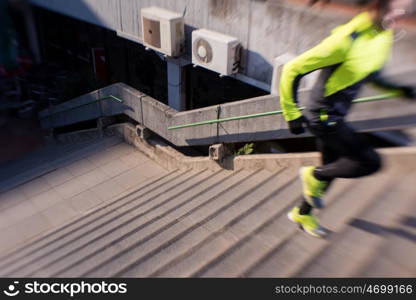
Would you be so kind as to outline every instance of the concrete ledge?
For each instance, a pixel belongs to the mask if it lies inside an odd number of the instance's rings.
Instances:
[[[405,147],[386,148],[378,150],[378,151],[382,156],[384,160],[384,165],[396,165],[403,170],[416,170],[416,146],[409,146]]]
[[[197,170],[209,169],[210,170],[220,170],[224,168],[221,165],[207,157],[189,157],[181,153],[165,143],[161,140],[156,138],[146,140],[137,135],[137,131],[135,126],[129,123],[120,124],[109,126],[106,130],[107,134],[114,134],[114,133],[123,138],[126,143],[133,145],[140,151],[167,170],[176,170],[174,169],[186,170],[190,169]]]
[[[233,159],[234,170],[245,169],[266,169],[271,171],[280,169],[282,167],[299,167],[309,165],[320,165],[320,153],[316,152],[308,152],[306,153],[282,154],[264,154],[256,155],[238,156]],[[384,165],[390,165],[394,164],[397,165],[404,170],[409,169],[415,169],[416,165],[416,146],[410,147],[399,147],[379,149],[376,151],[381,154],[384,161]]]
[[[199,170],[205,169],[216,170],[225,169],[237,171],[243,169],[251,170],[264,169],[272,171],[280,170],[283,167],[299,167],[309,165],[320,165],[320,153],[316,152],[312,152],[285,154],[264,154],[235,156],[231,155],[225,157],[220,161],[215,161],[208,157],[189,157],[176,150],[159,139],[145,140],[139,137],[135,128],[132,124],[125,123],[111,126],[106,130],[111,130],[116,131],[119,136],[123,137],[126,142],[133,145],[140,151],[165,168],[169,170],[181,169],[182,170],[190,169]],[[416,164],[416,146],[411,147],[400,147],[379,149],[378,151],[383,157],[385,165],[393,164],[397,164],[404,169],[413,169]]]
[[[266,169],[272,171],[281,169],[283,167],[293,167],[305,165],[315,165],[319,164],[320,158],[320,154],[316,152],[310,152],[308,153],[284,154],[268,154],[248,155],[238,156],[234,158],[234,170],[247,169],[253,170],[256,169]]]
[[[87,129],[69,133],[61,134],[57,135],[55,138],[57,142],[64,144],[75,143],[83,141],[88,141],[100,138],[101,134],[100,133],[100,129],[98,128],[90,128],[92,129]]]

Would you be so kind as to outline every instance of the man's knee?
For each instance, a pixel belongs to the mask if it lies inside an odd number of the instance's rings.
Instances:
[[[359,167],[361,175],[362,176],[370,175],[375,173],[379,171],[382,167],[383,165],[382,160],[379,154],[375,152],[374,152],[369,156],[368,156],[366,160],[360,163],[360,167]]]

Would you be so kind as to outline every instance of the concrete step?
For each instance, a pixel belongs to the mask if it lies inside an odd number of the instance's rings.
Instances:
[[[71,244],[75,240],[79,238],[80,234],[90,231],[92,232],[103,223],[104,218],[109,219],[113,218],[118,215],[117,209],[123,206],[135,201],[137,196],[143,195],[154,196],[159,196],[166,188],[175,187],[180,180],[184,180],[180,178],[187,173],[175,170],[154,180],[145,182],[141,185],[132,188],[119,197],[100,206],[85,214],[65,225],[44,235],[40,238],[35,240],[31,243],[25,244],[24,247],[15,250],[11,253],[4,256],[0,259],[0,274],[10,271],[10,268],[16,269],[51,253],[67,244]]]
[[[33,265],[34,262],[38,267],[43,265],[44,261],[53,261],[55,257],[64,255],[63,250],[72,253],[71,249],[77,248],[84,244],[88,246],[91,240],[103,233],[111,232],[113,228],[124,222],[127,219],[132,218],[134,213],[122,207],[127,206],[132,209],[140,210],[142,208],[152,206],[154,202],[168,195],[169,191],[175,190],[198,173],[203,173],[203,171],[197,172],[182,172],[173,174],[152,187],[147,186],[146,188],[131,192],[119,199],[110,203],[110,205],[97,209],[87,217],[75,222],[75,228],[65,228],[54,238],[32,254],[30,258],[27,256],[22,260],[20,260],[18,265],[14,265],[11,270],[5,268],[4,272],[8,271],[14,274],[18,269],[20,274],[30,274],[29,269],[38,268]]]
[[[40,173],[38,168],[30,169],[35,173],[29,175],[29,181],[19,185],[7,192],[0,194],[0,254],[3,256],[28,243],[46,233],[66,223],[109,199],[114,198],[134,184],[139,184],[152,177],[165,173],[165,170],[135,150],[135,148],[125,143],[121,143],[119,138],[114,139],[109,138],[93,145],[88,145],[78,151],[58,160],[46,163],[42,167],[47,168]],[[16,184],[15,177],[12,184]],[[138,169],[143,167],[143,172]]]
[[[404,207],[407,214],[400,214],[393,225],[388,226],[371,223],[365,223],[369,226],[363,229],[370,233],[383,235],[384,240],[375,250],[375,255],[369,258],[367,262],[363,263],[360,269],[352,273],[359,277],[414,277],[416,272],[416,261],[414,258],[416,251],[416,217],[416,203],[412,200],[411,205]],[[408,195],[413,199],[415,199],[414,191],[412,195]]]
[[[294,235],[298,231],[297,227],[287,219],[287,213],[294,205],[298,205],[301,201],[301,186],[300,181],[297,176],[295,181],[283,191],[279,193],[283,199],[279,209],[272,218],[268,219],[262,224],[255,228],[252,233],[242,238],[232,247],[191,275],[199,277],[241,277],[246,276],[260,262],[266,258]],[[326,198],[326,204],[329,208],[337,198],[350,188],[352,182],[345,180],[341,180],[332,186]],[[278,204],[275,205],[279,208]]]
[[[211,234],[200,242],[183,253],[179,255],[173,255],[172,250],[165,249],[159,254],[146,261],[145,264],[151,264],[148,270],[154,269],[153,273],[141,274],[140,269],[134,273],[130,271],[127,275],[132,276],[167,277],[187,277],[194,276],[213,262],[215,261],[226,252],[233,248],[243,240],[254,234],[261,227],[275,219],[277,215],[298,197],[297,192],[299,188],[297,177],[297,170],[291,169],[285,169],[280,172],[271,180],[263,185],[259,194],[255,199],[252,194],[246,197],[251,206],[247,208],[242,202],[234,207],[235,213],[232,208],[225,210],[222,215],[214,219],[215,223],[209,222],[203,225],[211,229]],[[167,263],[163,264],[161,263],[169,259]],[[225,224],[221,228],[220,224]],[[179,251],[176,247],[175,251]],[[160,258],[161,255],[165,257]]]
[[[309,276],[319,277],[329,273],[334,277],[353,277],[365,274],[368,264],[374,264],[374,260],[377,260],[377,267],[378,271],[384,271],[382,264],[388,268],[394,267],[394,263],[384,260],[380,253],[384,246],[390,245],[388,237],[398,238],[394,229],[400,220],[400,211],[407,211],[406,208],[413,204],[415,197],[415,191],[413,186],[415,177],[413,172],[413,176],[405,177],[396,176],[394,180],[385,185],[381,182],[375,186],[382,187],[378,192],[372,200],[371,204],[366,207],[366,209],[349,221],[333,240],[314,257],[297,275],[302,276]],[[407,257],[400,257],[400,263],[407,259],[411,265],[414,258],[414,253],[406,252],[411,249],[415,249],[414,240],[406,240],[402,246],[409,244],[414,246],[413,247],[401,250],[409,255]],[[402,272],[408,271],[408,275],[411,276],[415,269],[411,270],[408,266],[400,267],[400,273],[397,269],[393,269],[395,278],[399,274],[406,275]],[[377,277],[383,277],[388,274],[378,273]],[[396,251],[395,255],[398,260],[398,254]]]
[[[111,276],[120,269],[127,267],[141,257],[146,256],[159,249],[166,247],[166,244],[174,241],[193,229],[183,222],[192,216],[202,212],[204,216],[209,215],[213,211],[218,213],[234,201],[238,201],[239,197],[255,186],[261,183],[269,174],[269,172],[263,171],[256,175],[252,172],[242,171],[230,177],[227,182],[222,182],[213,189],[196,197],[193,203],[170,220],[161,219],[140,231],[120,239],[115,243],[101,251],[87,261],[64,273],[60,273],[59,276],[95,276],[95,274],[100,274],[100,276]],[[253,179],[248,183],[245,181],[249,178]]]
[[[203,171],[193,172],[187,172],[182,177],[182,182],[176,185],[168,192],[149,198],[146,202],[141,202],[138,196],[137,203],[129,208],[124,207],[116,210],[118,214],[113,218],[103,224],[96,227],[72,242],[63,249],[62,247],[50,255],[41,263],[37,262],[38,267],[24,276],[32,276],[39,271],[42,274],[51,274],[62,270],[75,263],[80,257],[84,258],[92,255],[97,248],[105,247],[121,237],[132,233],[148,226],[167,215],[175,209],[179,200],[184,199],[190,194],[188,199],[192,199],[193,195],[198,192],[198,188],[190,189],[191,186],[199,186],[202,190],[206,186],[215,183],[224,178],[222,172]],[[90,244],[94,245],[93,249]],[[185,198],[181,198],[183,194]]]
[[[143,256],[138,258],[135,262],[131,263],[122,270],[118,271],[116,276],[131,276],[140,277],[147,276],[157,268],[161,266],[172,258],[185,253],[194,247],[195,243],[198,243],[217,230],[216,226],[222,227],[225,221],[229,220],[225,215],[231,218],[235,215],[240,215],[245,211],[250,204],[256,203],[264,191],[261,187],[276,178],[277,174],[271,174],[265,171],[261,171],[258,175],[248,179],[239,185],[252,186],[252,188],[247,190],[245,186],[243,194],[238,189],[239,195],[230,202],[230,197],[226,195],[221,196],[218,200],[223,202],[211,203],[214,205],[208,205],[199,210],[195,210],[193,213],[181,218],[178,224],[167,230],[175,232],[167,236],[159,237],[156,241],[159,245]],[[218,204],[222,205],[227,204],[218,210]],[[261,177],[262,181],[257,181]],[[170,239],[165,240],[168,236]],[[173,239],[170,238],[173,235]]]
[[[115,194],[91,209],[80,213],[66,223],[27,242],[0,258],[0,276],[5,277],[215,277],[374,276],[414,275],[414,260],[416,228],[413,215],[416,211],[414,186],[415,170],[409,162],[411,154],[386,160],[386,166],[380,173],[366,178],[350,180],[337,180],[327,195],[325,209],[317,212],[323,225],[333,231],[327,239],[318,239],[308,236],[287,219],[286,213],[301,200],[301,188],[296,167],[288,167],[272,172],[264,169],[255,171],[241,170],[234,172],[225,170],[173,171],[169,173],[160,170],[145,180],[132,185],[124,185],[120,193]],[[74,157],[85,155],[87,163],[112,174],[112,160],[119,160],[119,154],[125,150],[121,144],[116,144],[92,157],[80,151]],[[64,159],[60,165],[77,170],[85,169],[81,162],[71,168],[71,160]],[[111,184],[117,172],[103,183]],[[142,171],[153,173],[152,169],[143,165]],[[157,165],[149,165],[156,171]],[[121,180],[129,180],[127,174]]]
[[[314,260],[316,256],[320,251],[331,243],[331,239],[338,235],[341,230],[346,227],[348,221],[363,210],[372,205],[377,197],[383,193],[376,189],[372,189],[368,186],[382,186],[386,188],[393,186],[395,184],[391,180],[393,174],[389,172],[385,172],[360,180],[356,180],[351,190],[342,195],[331,205],[321,212],[320,217],[323,221],[323,227],[326,223],[332,225],[328,228],[335,233],[326,239],[317,239],[299,231],[292,236],[287,241],[271,252],[244,275],[251,277],[288,277],[295,276],[308,263]]]

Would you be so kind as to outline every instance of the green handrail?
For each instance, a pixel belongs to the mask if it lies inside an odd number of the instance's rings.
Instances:
[[[277,111],[273,111],[261,113],[232,117],[225,118],[198,122],[181,125],[171,126],[167,128],[170,130],[179,129],[184,128],[198,126],[218,123],[232,121],[259,117],[282,114],[283,113],[282,109]],[[400,96],[400,94],[396,92],[391,92],[391,93],[380,95],[360,98],[353,100],[353,103],[358,103],[378,101],[388,99],[395,97]],[[304,110],[306,108],[301,106],[300,110]]]
[[[42,119],[45,118],[49,117],[52,115],[60,113],[69,111],[75,109],[85,106],[93,104],[107,99],[111,99],[121,103],[125,102],[123,100],[115,96],[111,95],[107,96],[102,98],[96,99],[93,101],[86,103],[81,104],[76,106],[65,109],[60,111],[54,112],[42,117]]]

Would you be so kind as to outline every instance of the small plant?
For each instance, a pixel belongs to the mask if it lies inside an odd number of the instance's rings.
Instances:
[[[246,144],[235,152],[235,155],[248,155],[253,153],[254,149],[254,143],[248,143],[250,144]]]

